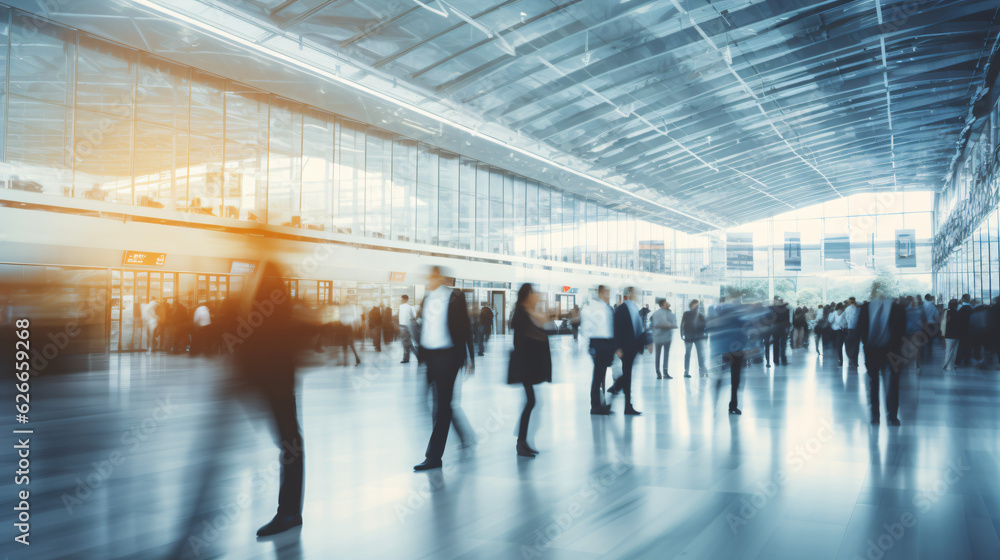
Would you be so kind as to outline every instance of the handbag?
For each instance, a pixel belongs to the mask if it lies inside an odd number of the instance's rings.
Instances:
[[[616,381],[623,376],[623,372],[621,359],[615,354],[612,361],[611,365],[613,381],[614,379]]]

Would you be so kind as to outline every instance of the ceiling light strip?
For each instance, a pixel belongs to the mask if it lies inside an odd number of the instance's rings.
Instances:
[[[472,127],[451,120],[447,118],[359,83],[348,80],[329,71],[251,41],[215,26],[159,4],[152,0],[130,0],[135,4],[141,5],[187,24],[204,30],[245,47],[306,70],[316,75],[401,107],[422,116],[452,127],[459,131],[471,134],[560,170],[583,178],[646,203],[672,212],[716,229],[722,229],[722,226],[678,209],[670,207],[568,166],[559,163],[549,158],[508,143],[498,138],[482,134]]]

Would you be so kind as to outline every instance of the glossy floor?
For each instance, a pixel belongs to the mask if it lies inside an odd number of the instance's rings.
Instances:
[[[306,446],[305,526],[261,542],[253,532],[273,514],[277,493],[277,456],[266,425],[252,407],[232,407],[213,392],[223,369],[222,360],[145,354],[112,356],[109,371],[37,378],[33,388],[30,552],[8,540],[0,554],[16,558],[167,558],[200,503],[210,514],[178,548],[191,557],[468,559],[593,558],[929,559],[1000,558],[1000,391],[997,372],[969,368],[945,375],[935,365],[903,376],[899,427],[869,425],[865,375],[826,362],[812,350],[790,351],[791,365],[768,369],[757,364],[745,371],[738,417],[727,414],[729,376],[681,378],[683,346],[676,343],[670,357],[672,380],[656,380],[649,355],[637,361],[634,401],[642,417],[623,417],[621,397],[614,399],[615,416],[590,417],[587,391],[592,363],[583,348],[565,336],[552,338],[555,383],[541,387],[533,426],[537,459],[517,458],[513,438],[524,391],[505,385],[508,339],[495,337],[474,376],[464,381],[461,402],[478,442],[463,450],[453,432],[444,470],[415,474],[410,467],[421,460],[431,426],[424,376],[415,364],[401,365],[398,344],[379,354],[365,349],[360,367],[341,367],[339,354],[316,355],[301,369],[300,410]],[[15,493],[9,477],[4,477],[4,497]]]

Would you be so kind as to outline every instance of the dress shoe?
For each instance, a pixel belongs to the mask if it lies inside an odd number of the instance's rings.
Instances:
[[[729,414],[740,415],[742,414],[741,410],[737,408],[733,407],[729,407]]]
[[[899,426],[902,424],[901,423],[898,418],[889,418],[888,423],[894,426]]]
[[[637,410],[630,406],[625,409],[624,414],[627,415],[631,415],[638,416],[642,414],[641,412]]]
[[[873,417],[871,420],[871,424],[875,425],[879,425],[880,423],[880,418],[876,417]]]
[[[664,374],[663,378],[666,379],[673,379],[673,377],[667,374]]]
[[[409,360],[404,360],[398,363],[402,364],[406,364],[410,363]]]
[[[661,374],[659,373],[657,373],[657,377],[655,378],[659,379],[662,379]]]
[[[690,374],[686,373],[684,375],[685,378],[691,378],[692,376]]]
[[[594,408],[592,407],[590,411],[590,415],[608,415],[612,414],[611,407],[606,407]]]
[[[258,529],[256,533],[258,537],[268,536],[280,533],[288,530],[294,527],[302,525],[303,521],[301,515],[289,516],[275,515],[269,522]]]
[[[434,460],[426,459],[425,461],[419,464],[414,466],[413,469],[416,472],[426,471],[441,468],[443,463],[439,460]]]
[[[527,444],[523,442],[518,442],[516,446],[516,452],[518,456],[533,458],[535,454]]]
[[[607,391],[613,395],[618,395],[621,391],[621,389],[613,386],[607,390]]]

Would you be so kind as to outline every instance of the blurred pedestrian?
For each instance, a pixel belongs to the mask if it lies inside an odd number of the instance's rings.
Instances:
[[[515,307],[509,326],[513,331],[513,345],[508,370],[508,384],[523,384],[526,400],[520,419],[516,448],[517,456],[534,457],[538,452],[528,445],[528,429],[531,413],[535,405],[534,385],[552,381],[552,364],[548,336],[544,326],[550,319],[536,310],[538,295],[530,283],[524,283],[519,290]]]
[[[672,379],[668,372],[669,352],[674,330],[678,328],[676,317],[670,309],[670,303],[664,298],[658,301],[659,308],[650,316],[651,329],[654,347],[655,367],[657,379]],[[663,355],[661,377],[661,351]]]

